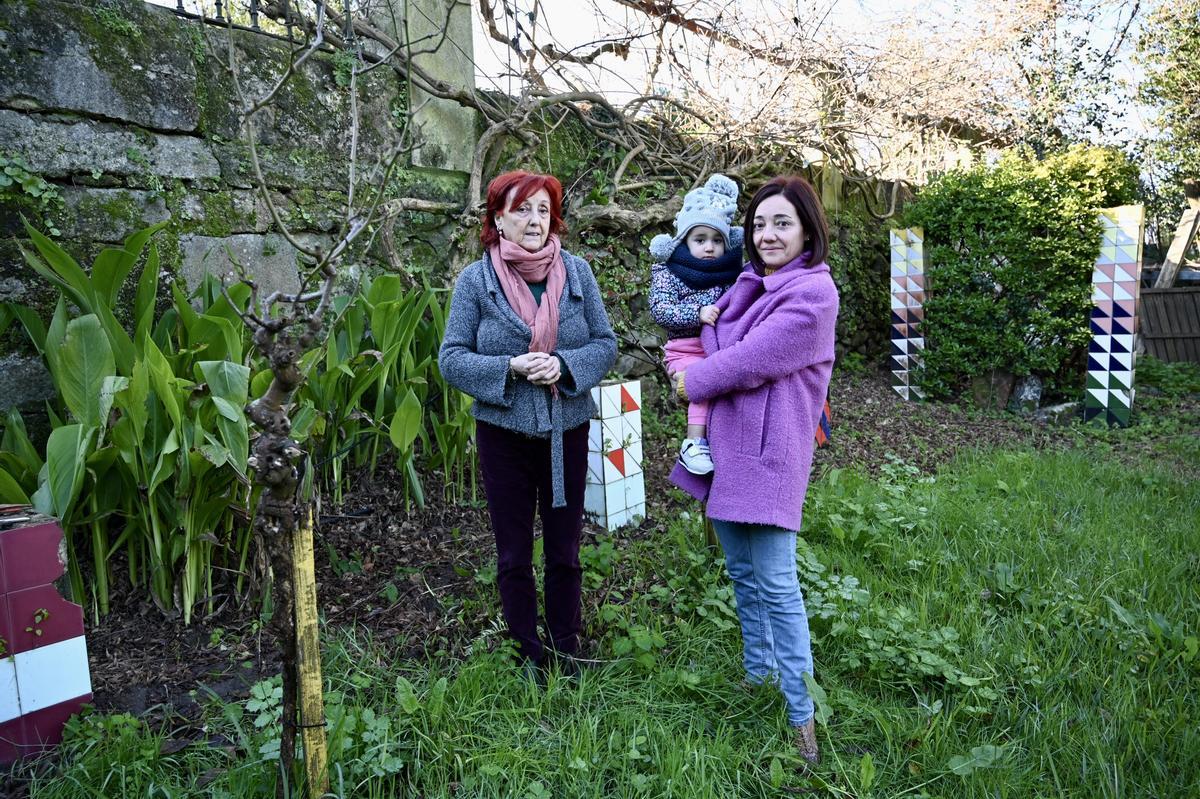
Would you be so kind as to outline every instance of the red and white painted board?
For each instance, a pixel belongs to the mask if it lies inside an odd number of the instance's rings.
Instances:
[[[25,526],[0,530],[0,640],[4,641],[0,663],[0,763],[10,762],[24,755],[39,752],[60,742],[64,725],[92,696],[81,607],[62,598],[53,583],[66,571],[62,531],[54,520],[41,516]]]

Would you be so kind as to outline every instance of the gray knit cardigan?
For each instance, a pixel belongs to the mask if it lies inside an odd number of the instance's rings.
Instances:
[[[474,398],[473,415],[478,420],[534,437],[551,438],[553,507],[565,506],[562,460],[562,433],[586,422],[596,412],[589,390],[598,384],[616,360],[617,343],[602,302],[599,289],[588,262],[564,250],[562,255],[566,270],[566,282],[560,303],[556,352],[565,367],[558,383],[559,397],[553,397],[548,387],[538,386],[510,372],[510,358],[528,352],[532,332],[507,302],[488,254],[466,267],[456,282],[438,362],[443,377],[451,385]]]

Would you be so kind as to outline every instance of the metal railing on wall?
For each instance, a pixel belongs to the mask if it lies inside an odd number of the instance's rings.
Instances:
[[[146,0],[149,4],[170,9],[181,17],[201,21],[225,28],[250,31],[294,42],[305,40],[303,20],[297,13],[297,7],[311,7],[313,12],[308,18],[315,19],[317,6],[322,4],[317,0],[283,3],[284,15],[282,19],[272,16],[264,11],[264,3],[258,0]],[[353,38],[352,13],[358,4],[352,0],[335,0],[324,4],[328,12],[333,12],[340,16],[347,41]]]

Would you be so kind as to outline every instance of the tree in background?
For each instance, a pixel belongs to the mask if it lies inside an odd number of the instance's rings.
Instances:
[[[1138,60],[1147,73],[1139,89],[1139,99],[1156,110],[1159,135],[1147,143],[1143,150],[1148,194],[1148,213],[1154,229],[1169,238],[1183,207],[1183,179],[1200,179],[1200,0],[1179,0],[1173,3],[1164,3],[1151,14],[1138,42]],[[1160,234],[1159,244],[1165,249],[1167,243]]]

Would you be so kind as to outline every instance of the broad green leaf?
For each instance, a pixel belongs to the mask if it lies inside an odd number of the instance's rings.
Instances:
[[[133,233],[124,240],[123,249],[132,255],[135,262],[140,256],[147,243],[151,241],[152,237],[171,223],[169,219],[154,224]]]
[[[869,792],[874,783],[876,774],[876,770],[871,753],[865,753],[860,760],[859,772],[860,780],[860,789],[864,794]]]
[[[373,279],[366,292],[366,298],[368,303],[373,306],[378,306],[386,302],[395,302],[401,300],[404,296],[404,284],[398,275],[380,275]]]
[[[221,317],[204,314],[197,317],[194,325],[190,332],[192,336],[190,343],[192,347],[203,350],[204,356],[215,359],[224,359],[238,362],[242,361],[242,346],[240,322],[237,326],[231,321]]]
[[[165,409],[175,430],[182,428],[182,412],[177,394],[177,380],[170,364],[154,342],[147,337],[143,343],[143,354],[149,370],[150,381],[155,393]]]
[[[37,254],[31,253],[23,246],[19,246],[26,263],[36,272],[61,289],[81,309],[87,312],[92,312],[95,304],[93,287],[87,275],[74,259],[56,243],[42,234],[27,221],[23,220],[26,231],[37,249]]]
[[[769,771],[770,781],[772,788],[777,789],[782,786],[785,777],[783,767],[779,757],[773,757],[769,767]]]
[[[128,375],[132,368],[136,354],[132,339],[107,305],[101,303],[96,306],[95,312],[109,340],[117,369],[122,374]]]
[[[149,368],[144,360],[137,360],[134,365],[131,376],[127,385],[115,398],[115,404],[122,409],[124,416],[130,420],[137,441],[141,443],[149,417],[149,411],[146,405],[150,395],[150,385]]]
[[[815,717],[818,722],[823,725],[827,725],[832,713],[826,693],[823,689],[816,681],[811,674],[804,672],[803,678],[810,696],[813,699],[815,707]]]
[[[396,678],[396,684],[397,704],[406,714],[411,715],[417,712],[420,708],[420,703],[412,684],[406,677],[400,676]]]
[[[116,394],[126,389],[130,381],[129,377],[119,376],[109,376],[104,379],[102,385],[99,397],[101,428],[107,427],[108,416],[114,404]]]
[[[44,322],[32,308],[16,304],[11,304],[6,306],[14,317],[20,321],[29,339],[39,354],[45,353],[47,331]]]
[[[252,378],[250,389],[250,397],[258,398],[264,395],[269,387],[273,378],[273,374],[269,368],[265,368],[255,373]]]
[[[414,459],[410,455],[405,462],[405,469],[408,485],[413,492],[413,498],[418,507],[425,507],[425,498],[420,476],[416,469]]]
[[[402,453],[407,453],[417,436],[422,420],[422,407],[414,392],[410,388],[390,422],[389,436],[394,446]]]
[[[241,412],[239,407],[247,401],[250,379],[250,371],[248,367],[229,361],[220,360],[216,361],[200,361],[197,366],[212,395],[221,397],[238,406],[239,416]]]
[[[232,421],[237,421],[244,417],[241,407],[220,396],[213,395],[210,399],[212,400],[222,418]]]
[[[1112,597],[1108,595],[1104,595],[1104,597],[1110,607],[1121,622],[1130,627],[1138,627],[1137,622],[1131,613]]]
[[[52,431],[48,439],[46,449],[46,462],[44,466],[42,483],[32,499],[38,511],[68,522],[85,475],[85,463],[87,451],[91,444],[95,429],[78,423],[59,427]]]
[[[970,755],[960,755],[952,757],[947,763],[947,767],[954,773],[960,776],[967,776],[977,769],[990,767],[1003,757],[1003,748],[995,745],[982,745],[971,748]]]
[[[152,330],[155,305],[157,297],[159,274],[159,255],[156,243],[152,243],[142,272],[139,278],[134,307],[135,339],[139,347],[144,339]]]
[[[291,437],[299,443],[303,443],[308,439],[314,424],[319,415],[311,403],[305,401],[293,412]]]
[[[21,463],[23,468],[35,473],[40,470],[43,462],[41,457],[29,437],[22,417],[17,408],[13,407],[9,409],[5,418],[5,426],[3,436],[0,440],[0,450],[10,453]]]
[[[49,371],[57,384],[61,370],[61,351],[63,339],[65,335],[68,317],[64,299],[60,295],[46,333],[44,355]]]
[[[210,442],[200,446],[199,450],[207,461],[217,467],[222,466],[230,460],[230,451],[222,444],[210,441]]]
[[[30,504],[30,499],[21,487],[17,480],[5,470],[0,467],[0,503],[25,504]]]
[[[118,292],[136,261],[136,255],[119,248],[104,248],[94,261],[91,272],[91,280],[97,301],[112,306],[116,303]]]
[[[192,342],[196,334],[194,332],[199,316],[192,307],[182,286],[177,281],[172,283],[171,290],[174,302],[173,307],[187,334],[187,339]]]
[[[230,454],[229,458],[240,474],[245,474],[249,443],[248,421],[243,410],[248,400],[250,373],[249,367],[227,361],[205,361],[198,364],[198,368],[209,388],[211,398],[218,410],[220,417],[217,422],[223,442]]]
[[[67,324],[60,353],[62,370],[58,380],[58,387],[65,403],[76,420],[89,427],[101,427],[103,423],[101,404],[101,395],[106,378],[114,376],[115,368],[112,350],[96,315],[89,314],[73,320]]]
[[[175,429],[171,429],[158,456],[147,490],[148,495],[153,495],[158,487],[175,472],[176,458],[172,457],[179,450],[178,439]]]

